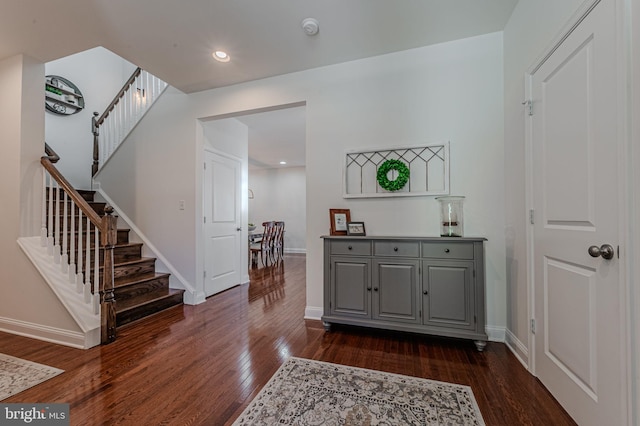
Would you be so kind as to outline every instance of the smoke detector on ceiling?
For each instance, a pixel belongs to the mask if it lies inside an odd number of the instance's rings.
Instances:
[[[312,36],[317,34],[319,31],[319,21],[314,18],[307,18],[302,21],[302,27],[304,31],[308,36]]]

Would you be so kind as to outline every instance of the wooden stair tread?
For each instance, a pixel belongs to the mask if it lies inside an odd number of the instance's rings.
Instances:
[[[151,274],[142,274],[138,276],[131,277],[127,280],[123,280],[115,283],[114,288],[121,288],[135,285],[144,283],[161,278],[166,277],[170,277],[170,273],[161,273],[155,272]]]
[[[178,294],[183,294],[184,290],[181,289],[161,288],[148,293],[140,297],[136,297],[116,302],[116,311],[118,314],[138,307],[142,305],[151,303],[160,300],[168,298]]]
[[[119,266],[125,266],[134,265],[140,263],[146,263],[151,261],[155,261],[156,259],[152,257],[139,257],[141,258],[115,263],[114,262],[114,266],[118,267]]]

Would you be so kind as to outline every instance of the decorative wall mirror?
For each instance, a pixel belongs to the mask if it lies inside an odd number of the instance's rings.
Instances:
[[[62,77],[54,75],[47,75],[45,85],[45,104],[46,110],[59,115],[72,115],[82,110],[85,106],[85,102],[81,92],[75,84],[68,80]]]

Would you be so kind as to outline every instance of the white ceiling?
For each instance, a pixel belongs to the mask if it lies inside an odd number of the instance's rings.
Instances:
[[[98,46],[102,46],[163,79],[176,88],[189,93],[302,70],[503,30],[518,0],[180,0],[0,0],[0,60],[21,53],[46,62]],[[315,36],[309,37],[301,30],[301,21],[309,16],[318,19],[321,31]],[[212,59],[211,53],[219,48],[230,53],[231,61],[223,64]],[[282,132],[278,138],[289,148],[294,137]],[[267,128],[255,129],[255,133],[263,135],[264,139],[274,141],[275,135],[266,136]],[[258,119],[246,116],[243,120],[250,120],[256,127]],[[273,121],[270,126],[286,132]]]
[[[249,128],[249,150],[248,154],[249,170],[256,169],[305,166],[305,154],[306,110],[304,106],[296,107],[235,117]],[[284,165],[280,164],[281,160],[287,163]]]

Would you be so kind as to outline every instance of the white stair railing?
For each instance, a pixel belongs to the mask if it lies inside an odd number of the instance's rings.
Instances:
[[[61,187],[45,168],[43,174],[43,205],[41,239],[42,246],[47,248],[49,255],[54,263],[59,266],[62,273],[68,274],[70,287],[74,288],[77,293],[83,294],[85,302],[93,307],[94,314],[99,314],[100,296],[98,285],[99,281],[100,237],[99,227],[93,226],[88,216],[84,215],[76,203]],[[95,262],[91,264],[92,251]]]
[[[61,274],[68,274],[70,289],[75,291],[93,311],[95,315],[100,314],[100,326],[101,342],[105,344],[114,341],[116,337],[116,321],[114,277],[114,248],[117,242],[117,219],[113,214],[113,208],[105,205],[104,216],[99,215],[60,173],[54,165],[60,157],[45,143],[46,155],[41,158],[43,172],[41,245],[47,248],[47,254],[55,268],[59,266]]]
[[[167,87],[167,83],[138,67],[102,115],[95,111],[92,120],[92,129],[94,137],[92,175],[93,176],[101,169],[137,124]]]

